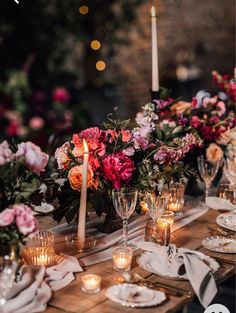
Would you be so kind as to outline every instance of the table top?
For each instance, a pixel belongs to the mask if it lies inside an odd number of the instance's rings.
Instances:
[[[64,312],[73,313],[79,312],[94,313],[100,312],[105,313],[127,312],[132,313],[132,312],[139,313],[145,309],[139,308],[134,309],[122,307],[106,298],[106,290],[117,282],[121,277],[119,273],[113,270],[111,260],[100,263],[84,268],[84,272],[76,274],[76,279],[70,284],[64,288],[55,292],[49,303],[45,313],[60,313]],[[209,235],[206,225],[214,225],[218,212],[210,209],[208,212],[189,224],[172,233],[171,242],[177,245],[177,247],[184,247],[200,251],[210,256],[215,257],[220,264],[220,269],[214,274],[216,279],[217,285],[230,277],[235,273],[235,254],[225,254],[212,252],[202,247],[201,243],[202,239],[208,237]],[[187,304],[192,301],[194,294],[189,281],[177,281],[161,278],[154,274],[147,272],[139,267],[136,262],[136,257],[134,257],[130,273],[136,273],[149,278],[153,281],[157,281],[173,287],[185,289],[187,291],[191,291],[191,296],[180,296],[182,297],[169,296],[165,302],[158,307],[158,313],[175,313]],[[92,295],[81,292],[81,284],[80,282],[81,276],[86,273],[93,273],[102,276],[102,287],[101,292]],[[40,220],[41,227],[50,225],[45,217]],[[145,308],[146,313],[153,312],[153,308]],[[62,252],[60,243],[60,251],[58,251],[57,243],[55,243],[55,248],[56,252]]]

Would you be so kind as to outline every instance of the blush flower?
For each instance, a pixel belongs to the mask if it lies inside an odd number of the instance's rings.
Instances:
[[[118,152],[113,154],[106,157],[103,161],[103,168],[105,176],[105,178],[112,182],[113,187],[118,190],[120,190],[122,183],[127,184],[131,181],[133,177],[133,173],[135,170],[135,166],[133,161],[123,153],[122,152]]]
[[[49,156],[45,153],[36,145],[29,141],[27,142],[23,142],[19,144],[18,145],[18,149],[15,155],[17,159],[24,158],[25,166],[31,171],[35,173],[43,172],[48,162]]]
[[[213,143],[211,144],[210,144],[206,151],[206,156],[208,161],[212,163],[215,163],[219,161],[223,158],[223,154],[224,155],[222,150],[217,144]]]
[[[69,142],[65,142],[61,147],[57,148],[55,152],[55,156],[58,166],[59,169],[63,169],[67,168],[69,160],[68,154],[68,150],[70,146],[70,144]]]
[[[11,150],[7,141],[3,141],[0,145],[0,166],[5,164],[5,163],[9,162],[13,160],[14,156]]]
[[[15,216],[14,210],[8,208],[6,209],[0,213],[0,227],[8,226],[9,225],[13,223]]]

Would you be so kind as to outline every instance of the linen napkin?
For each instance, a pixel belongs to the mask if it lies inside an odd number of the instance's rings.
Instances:
[[[232,204],[227,200],[222,198],[216,197],[207,197],[206,200],[206,205],[210,208],[216,210],[226,210],[231,211],[236,210],[236,206]]]
[[[189,280],[195,293],[203,307],[206,308],[211,303],[217,292],[217,288],[211,268],[205,263],[202,259],[204,255],[200,252],[184,248],[177,249],[175,245],[170,245],[167,247],[157,245],[153,243],[146,243],[142,242],[144,243],[139,243],[139,247],[144,250],[148,251],[152,251],[148,257],[148,261],[154,271],[160,272],[160,267],[166,267],[166,269],[177,277],[180,277]]]
[[[42,312],[46,309],[47,303],[50,299],[53,291],[59,290],[69,284],[74,278],[74,273],[83,271],[78,261],[75,257],[63,255],[64,256],[58,256],[57,261],[57,265],[50,267],[46,269],[44,266],[36,267],[25,265],[21,268],[18,281],[11,289],[7,297],[7,301],[4,307],[4,313],[31,313]]]

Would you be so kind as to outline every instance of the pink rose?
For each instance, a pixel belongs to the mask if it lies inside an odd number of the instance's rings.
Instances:
[[[132,136],[131,132],[129,131],[131,130],[125,130],[123,129],[121,130],[122,142],[129,142]]]
[[[13,160],[14,156],[11,150],[7,141],[3,141],[0,145],[0,166],[5,164],[5,163],[9,162]]]
[[[8,208],[6,209],[0,213],[0,226],[7,226],[13,223],[15,215],[14,210]]]
[[[16,223],[19,230],[23,235],[28,235],[36,232],[38,227],[37,221],[34,217],[33,214],[27,211],[25,211],[16,217]]]
[[[190,123],[191,127],[196,128],[196,129],[202,124],[200,118],[199,120],[198,116],[192,116],[191,121],[190,119]]]
[[[31,142],[27,141],[29,142],[24,142],[18,145],[18,149],[15,155],[17,159],[23,157],[25,162],[26,167],[33,172],[38,173],[44,171],[45,168],[48,162],[49,156],[45,153],[37,146]]]
[[[44,120],[39,116],[35,116],[31,118],[29,122],[29,125],[31,129],[38,130],[42,128],[43,128],[44,124]]]
[[[133,176],[133,171],[134,173],[135,167],[134,163],[131,159],[121,152],[118,152],[113,154],[106,157],[103,161],[103,168],[105,176],[105,178],[112,182],[114,188],[120,190],[122,183],[126,184],[130,182]]]
[[[70,100],[70,95],[68,91],[64,88],[63,87],[60,87],[56,88],[53,92],[53,93],[52,97],[53,101],[58,102],[65,104],[69,102]]]
[[[82,139],[90,139],[99,140],[101,135],[101,132],[99,128],[97,127],[93,127],[86,129],[82,131],[79,133],[79,137]]]

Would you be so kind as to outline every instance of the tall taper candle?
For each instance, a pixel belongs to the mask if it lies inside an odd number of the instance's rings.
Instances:
[[[84,154],[83,168],[82,175],[82,184],[80,198],[79,218],[77,244],[79,250],[83,250],[85,241],[85,230],[86,214],[87,194],[87,180],[88,164],[89,152],[87,144],[85,140],[83,140]]]
[[[158,51],[157,32],[157,27],[156,10],[154,4],[151,9],[151,21],[152,39],[152,91],[159,91],[159,80],[158,61]]]

